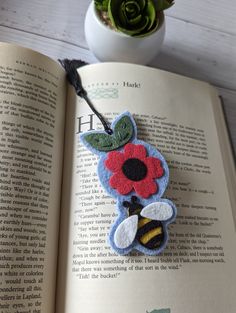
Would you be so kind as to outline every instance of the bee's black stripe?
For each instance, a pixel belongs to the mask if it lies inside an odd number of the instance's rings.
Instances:
[[[141,237],[151,230],[158,227],[162,227],[162,226],[161,222],[153,220],[149,220],[151,221],[141,227],[138,229],[136,237],[139,241],[140,237]]]
[[[160,246],[163,241],[164,237],[164,236],[163,232],[162,234],[160,234],[154,237],[145,244],[143,245],[147,248],[150,249],[154,249]]]

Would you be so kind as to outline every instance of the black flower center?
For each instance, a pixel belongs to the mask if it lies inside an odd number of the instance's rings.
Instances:
[[[144,162],[136,158],[131,158],[127,160],[126,160],[123,165],[122,167],[122,171],[125,176],[129,179],[133,181],[139,181],[145,178],[147,174],[147,167]]]

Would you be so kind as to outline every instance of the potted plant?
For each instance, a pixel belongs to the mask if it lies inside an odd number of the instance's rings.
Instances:
[[[94,0],[90,5],[87,12],[85,20],[85,36],[90,49],[99,60],[104,61],[122,61],[142,64],[146,64],[152,60],[159,52],[164,38],[165,30],[165,21],[163,11],[173,5],[173,0]]]

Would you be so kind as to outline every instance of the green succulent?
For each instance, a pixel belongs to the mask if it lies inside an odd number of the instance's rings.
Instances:
[[[94,0],[96,9],[100,12],[102,17],[106,17],[108,23],[115,29],[126,34],[131,36],[140,37],[148,35],[155,31],[159,25],[159,12],[160,12],[170,7],[174,4],[174,0]],[[105,15],[101,14],[105,12]]]
[[[161,11],[165,10],[169,8],[174,4],[174,0],[154,0],[155,2],[155,4],[157,11]]]
[[[141,36],[149,34],[156,30],[158,26],[158,21],[156,11],[154,4],[152,0],[110,0],[108,3],[108,15],[113,26],[120,31],[131,36]]]
[[[95,6],[98,11],[107,11],[108,7],[108,4],[109,0],[94,0]]]

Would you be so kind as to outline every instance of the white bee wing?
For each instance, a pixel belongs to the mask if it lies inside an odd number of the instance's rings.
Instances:
[[[143,208],[140,214],[143,218],[144,217],[154,220],[163,221],[167,220],[172,217],[173,213],[173,209],[172,209],[171,205],[165,202],[155,202],[153,203],[152,203]]]
[[[115,232],[114,237],[114,242],[117,247],[123,249],[129,247],[133,242],[135,238],[137,230],[138,224],[138,216],[136,215],[132,215],[120,223]]]

